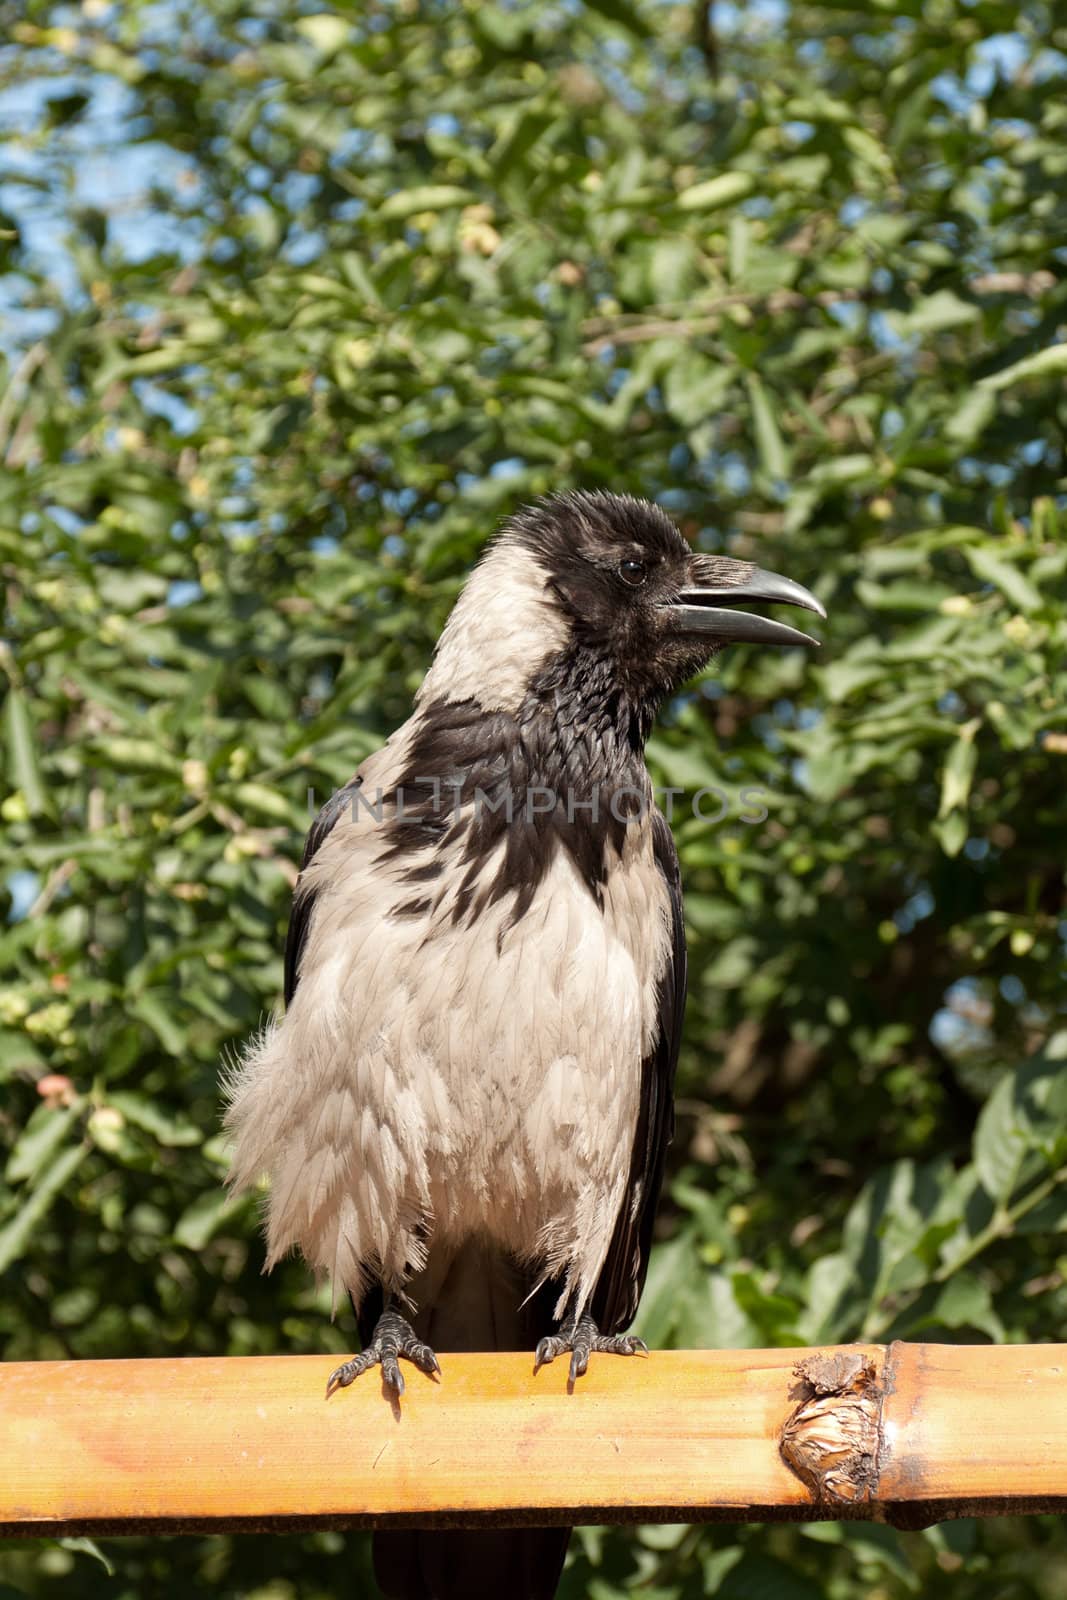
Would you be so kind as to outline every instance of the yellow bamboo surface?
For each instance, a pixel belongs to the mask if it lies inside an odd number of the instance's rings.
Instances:
[[[915,1525],[949,1515],[1067,1507],[1067,1345],[972,1347],[897,1344],[811,1352],[793,1350],[654,1352],[648,1359],[593,1356],[588,1373],[569,1394],[564,1359],[534,1375],[529,1354],[443,1355],[440,1383],[405,1365],[407,1390],[399,1406],[390,1402],[375,1371],[324,1400],[333,1357],[8,1363],[0,1366],[0,1533],[177,1530],[360,1524],[815,1518],[872,1515]],[[859,1415],[864,1467],[852,1487],[793,1470],[781,1454],[782,1437],[816,1439],[807,1459],[826,1461],[841,1405]],[[836,1394],[795,1374],[798,1362],[827,1358],[827,1372],[867,1366],[861,1378]]]

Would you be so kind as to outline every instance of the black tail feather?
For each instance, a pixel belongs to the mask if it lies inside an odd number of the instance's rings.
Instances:
[[[486,1530],[404,1530],[375,1533],[373,1543],[375,1576],[387,1600],[553,1600],[559,1582],[571,1530],[566,1528],[495,1528]]]
[[[493,1528],[483,1530],[418,1528],[377,1532],[372,1540],[376,1581],[387,1600],[554,1600],[571,1532],[569,1528]],[[525,1349],[532,1364],[536,1342],[554,1327],[553,1309],[560,1292],[559,1283],[546,1283],[531,1295],[528,1274],[486,1241],[475,1240],[449,1257],[432,1256],[423,1280],[412,1283],[412,1298],[420,1308],[412,1313],[413,1327],[442,1356],[443,1382],[447,1384],[448,1352],[483,1351],[491,1364],[493,1350]],[[385,1300],[376,1287],[355,1308],[363,1344],[370,1339]]]

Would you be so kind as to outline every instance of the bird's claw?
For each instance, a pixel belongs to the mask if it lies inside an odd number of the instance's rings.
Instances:
[[[638,1353],[648,1356],[648,1347],[642,1339],[631,1335],[604,1335],[599,1332],[592,1317],[586,1313],[575,1322],[562,1326],[558,1334],[542,1338],[536,1347],[534,1373],[563,1353],[572,1352],[568,1378],[571,1385],[586,1372],[590,1356],[593,1352],[629,1356]]]
[[[362,1353],[339,1366],[330,1376],[326,1389],[326,1399],[337,1389],[347,1386],[373,1366],[380,1365],[384,1382],[398,1398],[405,1392],[405,1382],[399,1366],[400,1357],[410,1361],[420,1370],[430,1376],[440,1373],[440,1367],[435,1353],[431,1347],[419,1340],[407,1320],[396,1311],[386,1309],[377,1322],[372,1339]]]

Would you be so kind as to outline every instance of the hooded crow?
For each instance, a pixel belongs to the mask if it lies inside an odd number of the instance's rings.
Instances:
[[[566,493],[518,513],[492,541],[451,612],[409,719],[326,805],[311,826],[295,891],[285,957],[285,1014],[254,1041],[228,1082],[235,1188],[270,1175],[267,1266],[295,1247],[353,1303],[364,1349],[331,1375],[328,1394],[377,1365],[397,1397],[404,1389],[400,1359],[437,1374],[437,1352],[532,1349],[538,1367],[567,1352],[573,1385],[594,1354],[632,1355],[646,1347],[625,1331],[638,1310],[673,1120],[672,1091],[685,996],[686,960],[677,854],[644,765],[643,750],[658,706],[731,640],[781,645],[816,643],[792,627],[741,608],[745,602],[789,603],[826,615],[817,599],[799,584],[741,561],[693,552],[662,510],[626,495]],[[567,1544],[567,1529],[379,1533],[375,1568],[385,1593],[404,1600],[546,1600],[554,1594]]]

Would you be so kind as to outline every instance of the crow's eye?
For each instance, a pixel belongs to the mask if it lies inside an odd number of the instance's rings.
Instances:
[[[637,560],[629,559],[621,562],[618,569],[619,574],[628,585],[634,587],[640,586],[645,580],[647,575],[647,568],[644,562]]]

